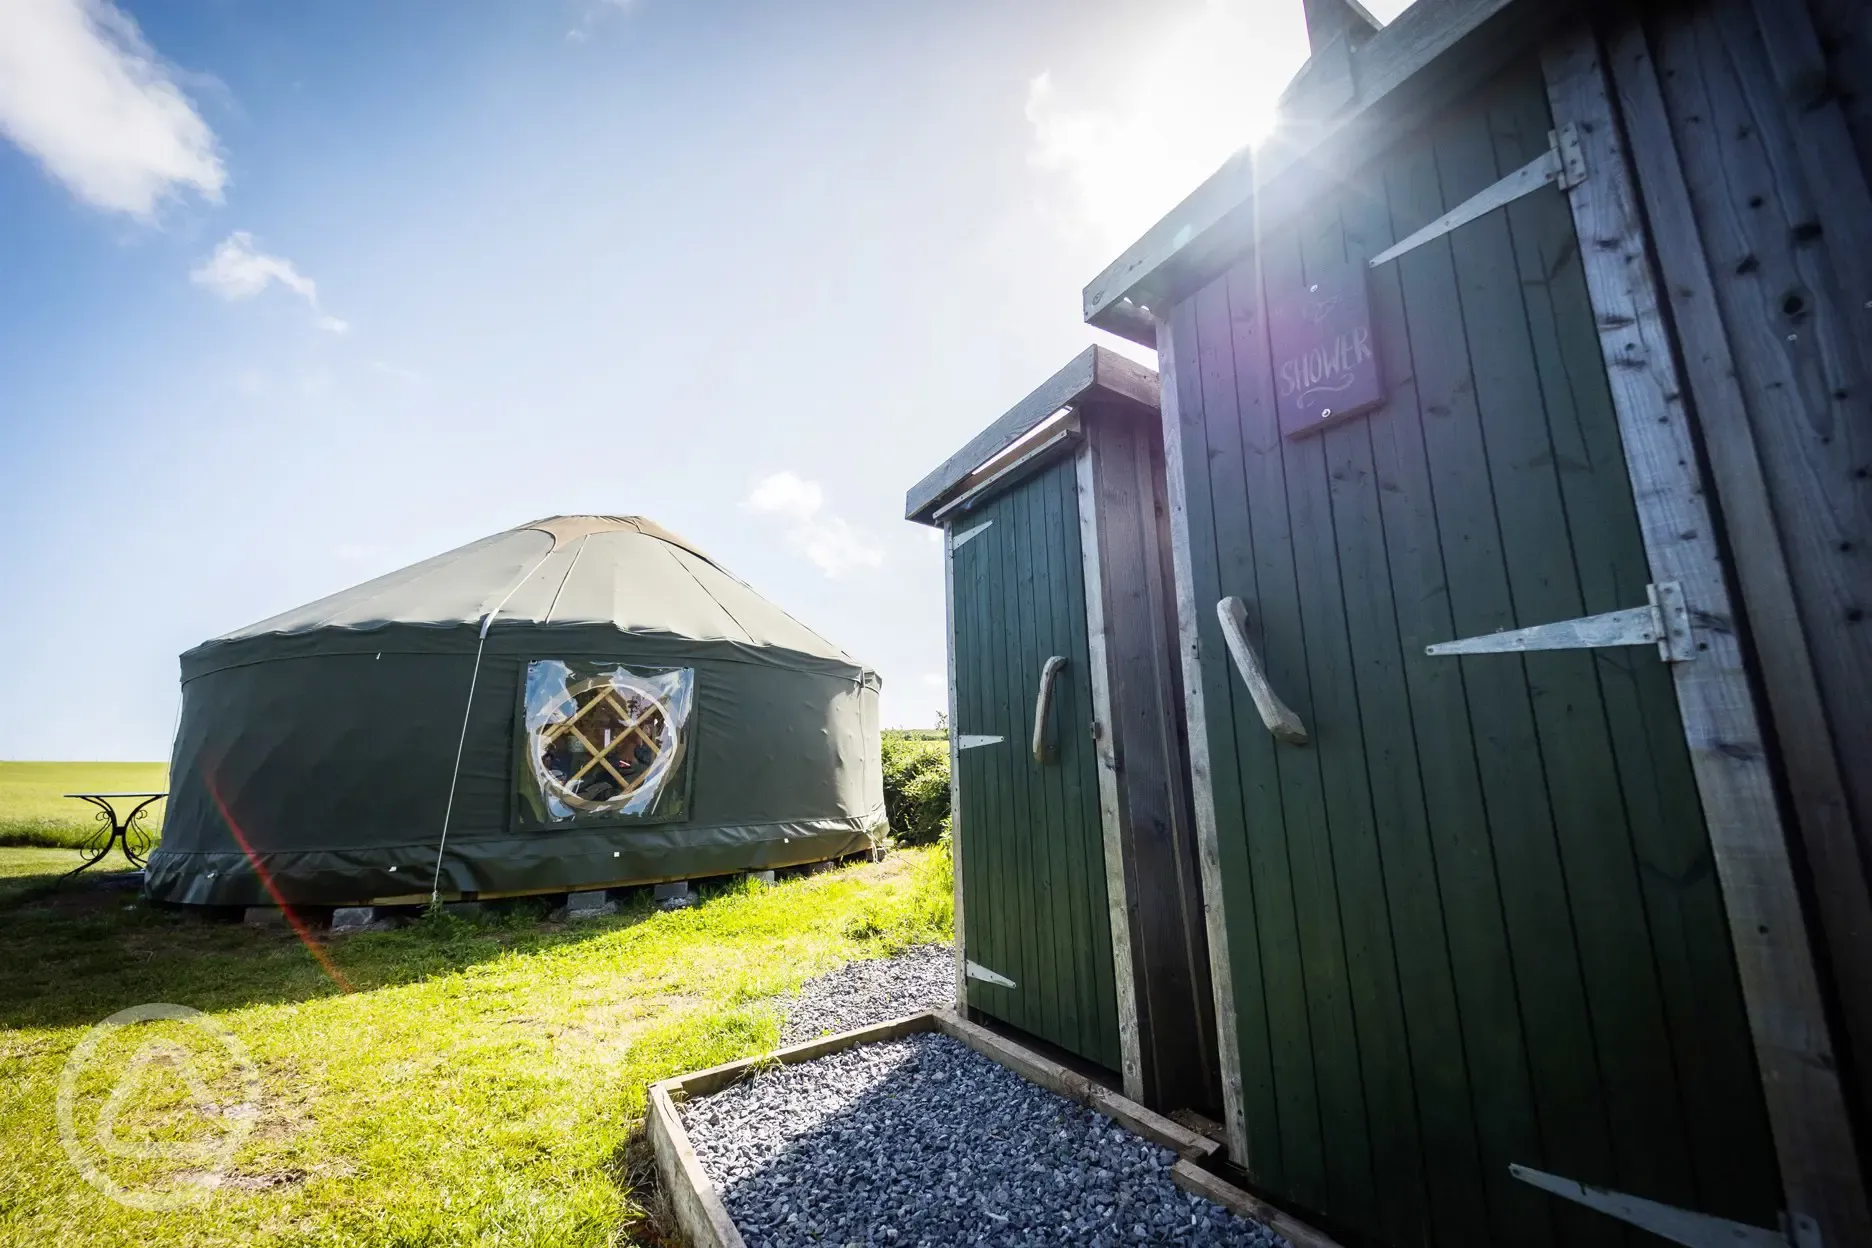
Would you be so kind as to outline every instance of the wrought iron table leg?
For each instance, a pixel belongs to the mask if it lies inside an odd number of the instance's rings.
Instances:
[[[140,821],[146,809],[161,797],[153,795],[139,803],[127,816],[120,819],[108,801],[86,797],[80,798],[98,809],[97,819],[101,823],[109,823],[110,831],[102,847],[91,857],[60,877],[61,882],[102,861],[114,847],[121,846],[126,860],[139,869],[147,869],[147,859],[131,846],[130,833],[136,831],[144,845],[148,844],[147,835],[140,826]]]

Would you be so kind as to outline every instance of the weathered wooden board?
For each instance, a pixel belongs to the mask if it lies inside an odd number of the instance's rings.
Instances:
[[[1809,652],[1780,531],[1712,270],[1645,34],[1638,23],[1627,21],[1606,32],[1607,55],[1640,182],[1663,289],[1668,296],[1701,438],[1721,507],[1760,670],[1809,866],[1809,875],[1832,962],[1832,989],[1840,1006],[1855,1070],[1872,1069],[1872,896],[1813,660]]]
[[[1157,432],[1129,419],[1105,419],[1090,413],[1087,450],[1081,461],[1081,531],[1097,533],[1086,549],[1088,611],[1101,620],[1102,645],[1092,659],[1094,688],[1105,683],[1105,707],[1096,713],[1095,734],[1101,789],[1110,788],[1119,854],[1115,864],[1108,848],[1107,879],[1116,871],[1126,882],[1124,923],[1134,944],[1142,1099],[1150,1104],[1220,1113],[1221,1102],[1202,900],[1182,743],[1180,678],[1176,669],[1167,537],[1162,524],[1162,467]]]
[[[1582,29],[1546,49],[1542,61],[1554,110],[1579,126],[1592,177],[1570,197],[1593,307],[1653,578],[1679,582],[1700,623],[1697,659],[1671,667],[1725,906],[1789,1213],[1837,1244],[1872,1240],[1872,1227],[1836,1069],[1758,718],[1746,673],[1659,291],[1646,252],[1642,212],[1597,42]]]

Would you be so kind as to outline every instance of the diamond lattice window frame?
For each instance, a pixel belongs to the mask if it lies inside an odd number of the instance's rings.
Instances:
[[[696,669],[650,666],[595,659],[533,658],[523,668],[516,729],[515,792],[519,825],[530,830],[672,822],[691,817],[691,773],[696,750]]]

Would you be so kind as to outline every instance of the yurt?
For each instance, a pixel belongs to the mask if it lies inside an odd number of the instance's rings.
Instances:
[[[163,840],[150,860],[145,889],[155,900],[210,905],[343,904],[586,890],[815,862],[869,849],[884,831],[877,674],[761,596],[685,540],[640,517],[560,516],[517,527],[199,645],[181,656],[182,703]]]

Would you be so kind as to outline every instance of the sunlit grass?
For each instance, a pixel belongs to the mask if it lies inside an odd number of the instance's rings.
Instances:
[[[34,892],[25,901],[0,899],[0,945],[14,953],[0,970],[0,1244],[584,1245],[649,1243],[624,1145],[640,1121],[649,1081],[772,1048],[780,1032],[776,996],[841,962],[949,936],[951,876],[940,850],[903,850],[884,863],[715,892],[691,910],[660,914],[641,900],[615,917],[569,927],[544,923],[534,902],[485,923],[434,917],[401,930],[334,939],[326,952],[353,992],[343,993],[290,933],[250,929],[150,907],[123,893]],[[53,1114],[61,1068],[92,1025],[121,1008],[154,1000],[192,1006],[222,1022],[251,1054],[262,1081],[261,1108],[222,1185],[195,1207],[146,1214],[113,1203],[81,1179],[61,1148]],[[180,1139],[200,1125],[174,1078],[131,1096],[120,1109],[119,1139]],[[128,1160],[119,1168],[147,1184],[174,1183],[176,1167]],[[47,850],[0,850],[0,874],[10,859]]]
[[[62,796],[71,792],[161,792],[167,788],[167,765],[163,763],[97,763],[0,761],[0,846],[73,846],[98,830],[93,806]],[[154,834],[160,831],[164,803],[152,805],[143,824]]]

